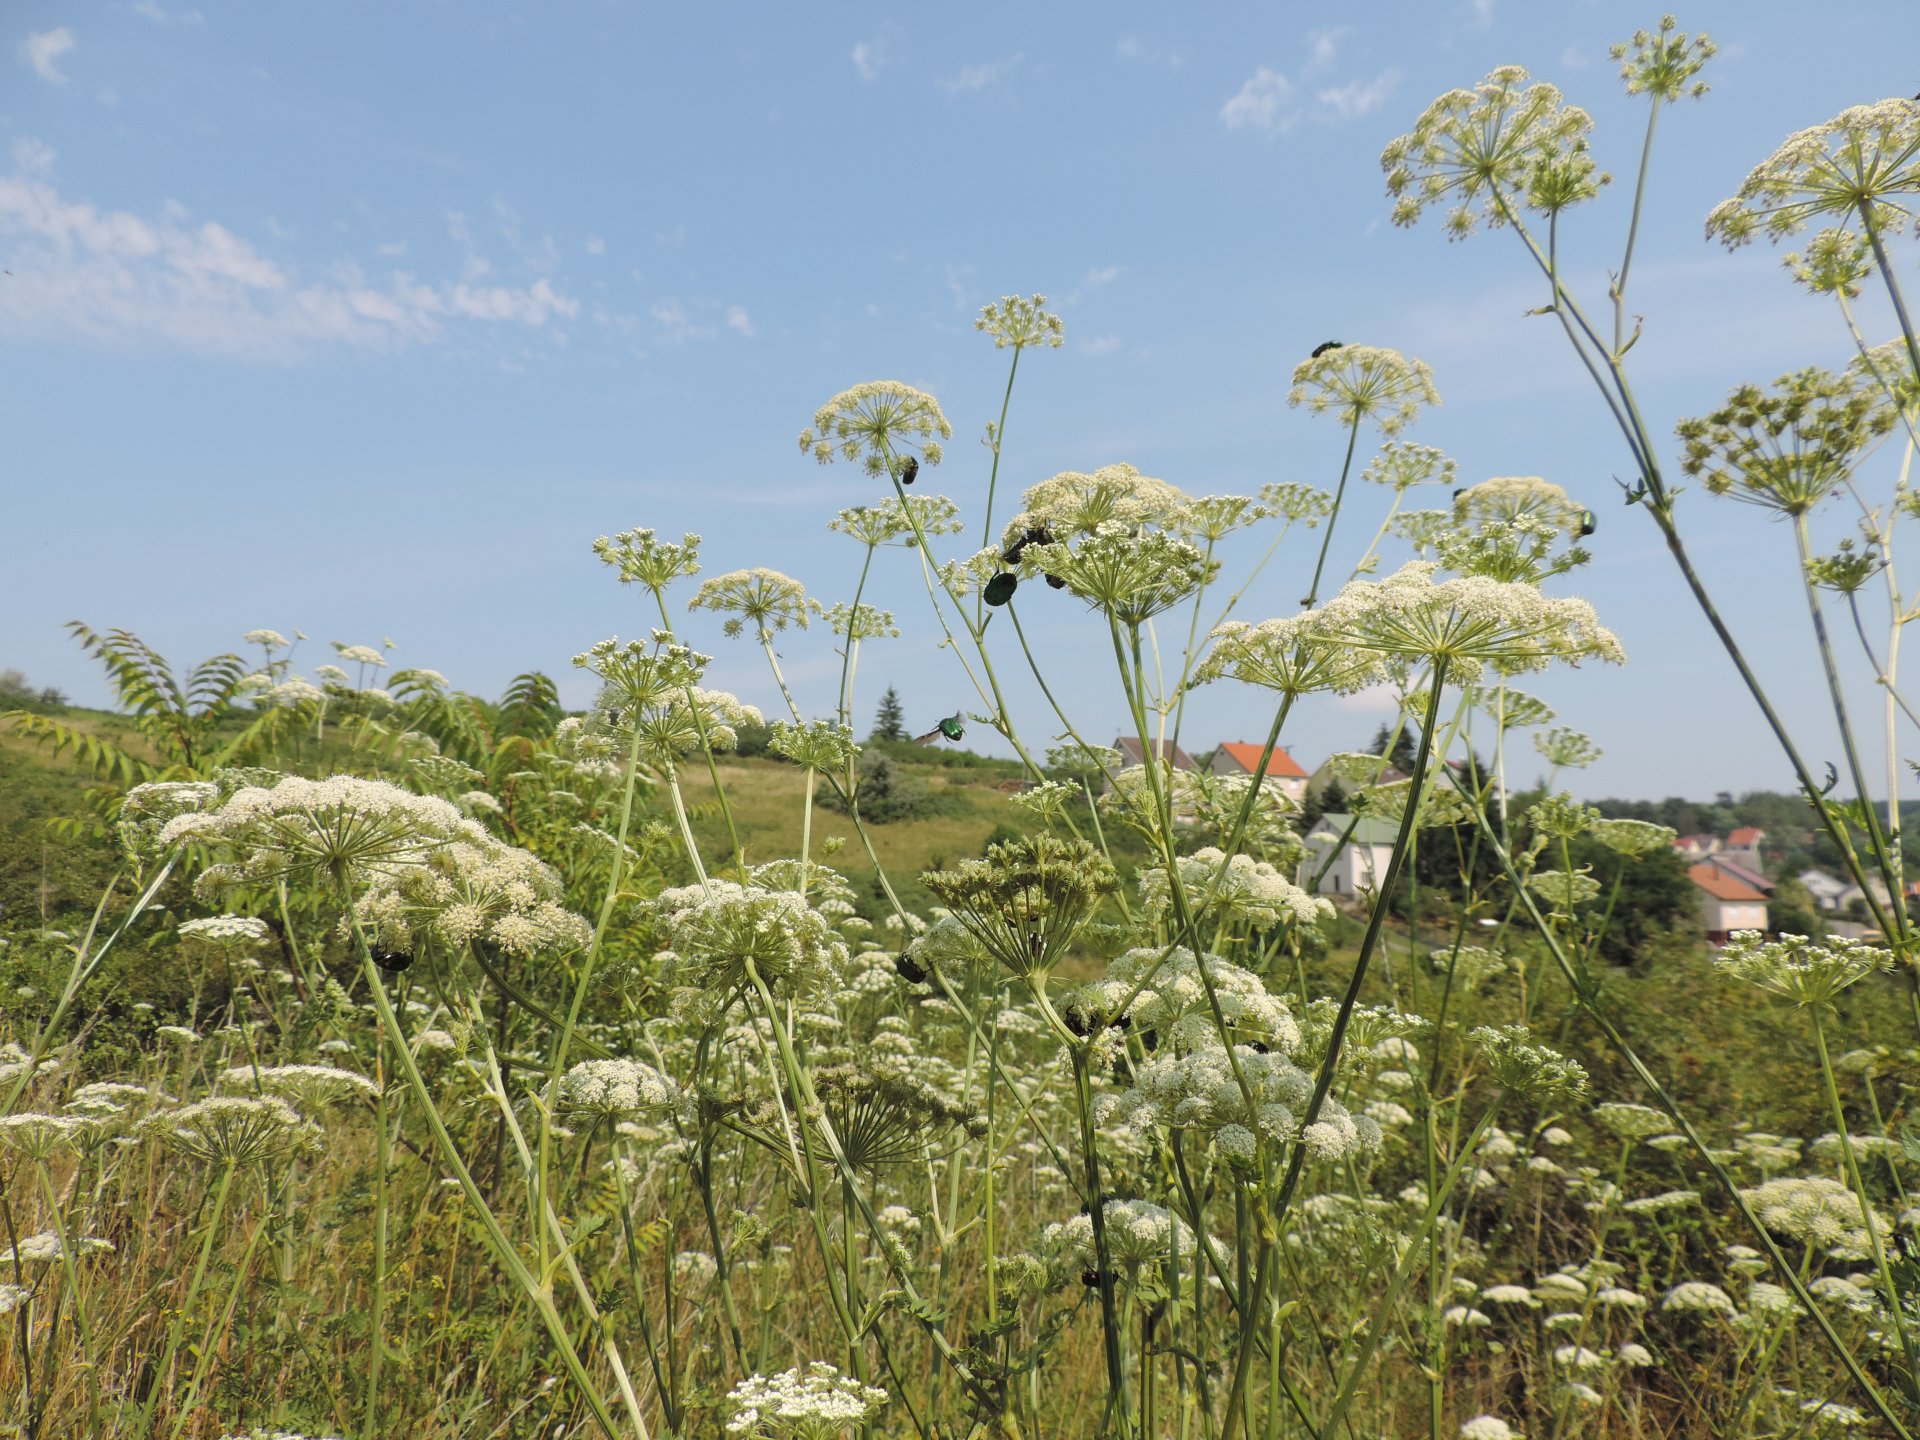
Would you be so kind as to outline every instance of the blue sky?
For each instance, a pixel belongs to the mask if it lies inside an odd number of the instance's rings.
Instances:
[[[1008,427],[1002,488],[1123,460],[1196,493],[1250,493],[1272,479],[1333,483],[1343,432],[1284,403],[1292,367],[1325,338],[1392,346],[1432,364],[1444,403],[1406,433],[1457,458],[1463,480],[1539,473],[1594,505],[1596,562],[1571,580],[1624,639],[1631,665],[1561,674],[1531,686],[1607,752],[1577,783],[1596,796],[1786,788],[1790,779],[1642,515],[1619,504],[1626,452],[1552,322],[1523,315],[1545,297],[1507,233],[1449,246],[1434,223],[1392,228],[1376,157],[1435,94],[1519,62],[1590,110],[1613,189],[1565,222],[1568,263],[1594,304],[1617,257],[1645,109],[1623,95],[1605,48],[1658,15],[1623,3],[1398,3],[1330,10],[1256,4],[909,7],[360,3],[299,7],[146,0],[8,6],[0,39],[0,493],[8,523],[0,587],[0,663],[94,703],[106,694],[60,622],[129,627],[181,661],[231,647],[258,625],[356,644],[395,639],[394,663],[431,666],[484,695],[538,666],[589,698],[568,657],[607,634],[644,634],[648,618],[589,553],[595,535],[637,525],[703,534],[707,573],[762,563],[796,574],[825,603],[851,598],[856,548],[823,522],[878,492],[851,467],[817,468],[793,442],[823,399],[856,381],[894,377],[935,392],[957,430],[946,464],[926,479],[977,517],[1007,356],[970,328],[980,304],[1043,290],[1067,322],[1067,346],[1024,361]],[[1704,214],[1789,133],[1851,104],[1914,91],[1912,8],[1887,0],[1812,19],[1802,7],[1709,3],[1679,15],[1720,42],[1710,97],[1664,115],[1630,307],[1648,316],[1634,374],[1657,435],[1735,385],[1851,353],[1835,311],[1792,288],[1769,246],[1728,255],[1702,238]],[[1681,503],[1700,564],[1818,763],[1835,751],[1784,530],[1694,490]],[[862,652],[862,722],[888,683],[926,725],[969,699],[902,555],[874,590],[907,632]],[[1122,707],[1098,630],[1067,597],[1042,596],[1022,616],[1086,729],[1115,732]],[[1189,709],[1189,747],[1263,735],[1269,710],[1256,692],[1212,686]],[[1378,720],[1365,701],[1304,706],[1287,737],[1303,761],[1364,742]],[[718,657],[711,678],[763,704],[773,699],[758,653],[695,614],[683,633]],[[782,645],[804,706],[826,713],[839,667],[822,628]],[[1240,612],[1253,619],[1294,609],[1311,550],[1291,541]],[[1057,730],[1035,689],[1014,680],[1015,718],[1037,740]],[[1368,489],[1341,525],[1352,557],[1387,503]]]

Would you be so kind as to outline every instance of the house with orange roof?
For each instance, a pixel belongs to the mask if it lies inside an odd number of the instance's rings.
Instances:
[[[1276,747],[1268,757],[1263,772],[1260,767],[1263,744],[1243,742],[1223,742],[1213,753],[1208,768],[1215,775],[1264,775],[1262,789],[1272,785],[1297,805],[1304,803],[1309,776],[1284,748]]]
[[[1727,838],[1721,854],[1754,870],[1762,870],[1761,849],[1767,834],[1759,827],[1744,826],[1733,829]]]
[[[1725,944],[1733,932],[1743,930],[1765,931],[1768,927],[1767,894],[1713,864],[1690,865],[1688,873],[1700,896],[1701,923],[1710,944]]]

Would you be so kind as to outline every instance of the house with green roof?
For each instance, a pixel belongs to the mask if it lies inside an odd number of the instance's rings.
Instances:
[[[1330,812],[1322,817],[1303,838],[1308,854],[1302,865],[1302,885],[1321,894],[1351,896],[1363,890],[1377,889],[1387,871],[1398,829],[1392,821]]]

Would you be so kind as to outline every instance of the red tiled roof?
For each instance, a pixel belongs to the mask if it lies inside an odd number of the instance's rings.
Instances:
[[[1763,831],[1755,827],[1738,827],[1731,832],[1727,841],[1728,845],[1738,848],[1748,848],[1758,844],[1764,835]]]
[[[1255,774],[1263,745],[1243,742],[1223,742],[1220,748],[1238,764],[1247,774]],[[1293,778],[1306,778],[1306,773],[1285,749],[1276,747],[1270,756],[1264,774],[1270,777]]]
[[[1744,864],[1730,859],[1722,853],[1709,858],[1705,863],[1743,883],[1770,895],[1776,886],[1763,874]]]
[[[1729,902],[1766,903],[1768,896],[1710,864],[1697,864],[1688,868],[1692,882],[1718,900]]]

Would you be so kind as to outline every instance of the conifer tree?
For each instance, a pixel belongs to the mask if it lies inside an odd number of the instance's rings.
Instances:
[[[888,687],[879,704],[874,728],[869,739],[903,741],[909,738],[905,728],[903,708],[894,688]]]

